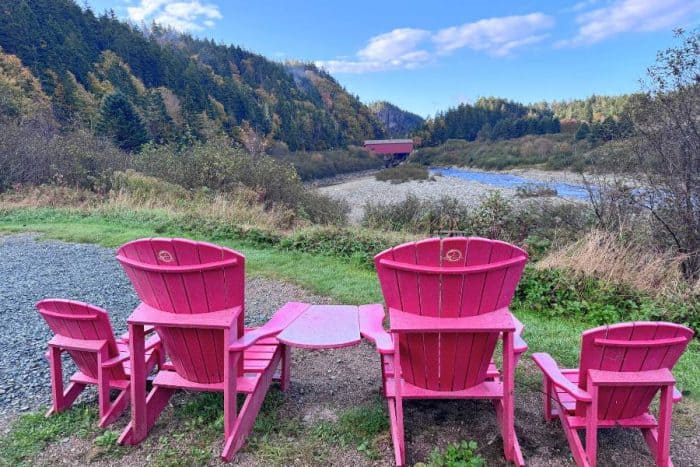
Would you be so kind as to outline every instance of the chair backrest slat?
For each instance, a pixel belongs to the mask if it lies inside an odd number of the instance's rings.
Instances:
[[[137,240],[124,245],[117,251],[117,256],[141,300],[149,306],[165,312],[179,314],[196,314],[213,312],[244,305],[245,258],[241,254],[229,249],[212,244],[184,239],[156,238]],[[224,331],[219,330],[158,326],[157,331],[176,371],[183,377],[194,382],[211,383],[223,381]],[[243,313],[241,313],[233,331],[235,337],[243,335]]]
[[[582,339],[579,386],[585,390],[587,386],[587,372],[591,369],[619,372],[634,372],[666,368],[671,370],[687,346],[693,334],[691,330],[683,326],[670,323],[656,322],[634,322],[600,327],[585,332]],[[599,390],[598,415],[600,419],[617,419],[635,417],[647,411],[659,387],[604,387]],[[577,404],[577,415],[585,416],[585,404]]]
[[[463,317],[487,313],[509,305],[528,256],[524,251],[507,243],[479,238],[454,237],[443,239],[435,238],[403,244],[383,252],[375,257],[375,266],[387,306],[408,313],[426,316]],[[471,387],[483,381],[498,339],[498,333],[402,333],[398,335],[404,381],[428,389],[451,391]]]
[[[37,303],[36,308],[54,334],[78,340],[103,340],[107,342],[108,357],[112,358],[119,355],[113,331],[106,311],[93,305],[78,301],[58,299],[46,299]],[[93,352],[73,350],[68,351],[81,372],[92,378],[97,378],[98,374],[97,356]],[[110,370],[112,379],[126,379],[122,365],[117,365]]]

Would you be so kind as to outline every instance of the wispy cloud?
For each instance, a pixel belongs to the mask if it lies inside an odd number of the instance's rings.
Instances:
[[[587,45],[596,43],[615,35],[626,32],[646,32],[672,28],[683,24],[700,12],[700,1],[694,0],[617,0],[603,7],[581,12],[576,18],[578,29],[577,33],[573,38],[560,41],[555,45],[562,47]],[[584,10],[587,2],[582,2],[584,6],[578,10]]]
[[[518,48],[540,42],[549,34],[542,33],[553,27],[555,22],[553,17],[540,13],[533,13],[527,15],[490,18],[443,29],[437,32],[433,38],[439,53],[448,53],[464,47],[479,51],[484,51],[495,56],[506,56]]]
[[[216,26],[215,21],[223,17],[217,5],[209,3],[202,3],[197,0],[186,1],[168,0],[141,0],[137,6],[127,7],[127,12],[130,19],[136,22],[153,21],[159,24],[181,31],[197,31]]]
[[[424,29],[408,28],[399,28],[370,38],[365,47],[360,50],[351,58],[339,58],[331,60],[319,60],[315,64],[333,73],[364,73],[400,69],[413,69],[429,63],[437,55],[443,55],[464,47],[498,56],[508,55],[516,49],[542,40],[548,35],[541,33],[554,25],[554,18],[540,13],[534,13],[529,15],[492,18],[443,29],[434,33]]]
[[[356,58],[346,59],[324,60],[316,62],[317,66],[324,68],[330,72],[347,73],[361,73],[399,69],[410,69],[418,66],[430,59],[430,55],[426,50],[422,50],[417,47],[430,37],[430,32],[422,29],[400,28],[370,38],[366,46],[357,52]]]

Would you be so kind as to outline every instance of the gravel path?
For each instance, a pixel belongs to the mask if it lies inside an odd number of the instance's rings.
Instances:
[[[0,237],[0,318],[3,323],[0,330],[0,419],[50,404],[50,393],[48,365],[44,357],[47,342],[51,335],[47,327],[34,308],[34,303],[44,298],[65,298],[85,301],[102,307],[109,311],[116,336],[126,331],[126,319],[137,304],[138,300],[128,280],[114,257],[114,250],[94,245],[76,244],[54,241],[38,241],[31,234]],[[324,300],[289,284],[262,278],[250,278],[246,284],[246,324],[261,324],[281,305],[291,300],[319,302]],[[72,366],[67,358],[66,374],[71,374]],[[94,397],[94,392],[86,392],[86,397]]]

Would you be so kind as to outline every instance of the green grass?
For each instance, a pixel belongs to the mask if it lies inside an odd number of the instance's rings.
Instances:
[[[388,415],[385,409],[384,401],[378,400],[373,404],[353,408],[341,414],[336,422],[321,422],[312,429],[313,436],[322,441],[338,444],[342,446],[353,445],[357,450],[362,452],[370,459],[375,460],[379,458],[376,447],[377,436],[389,429]]]

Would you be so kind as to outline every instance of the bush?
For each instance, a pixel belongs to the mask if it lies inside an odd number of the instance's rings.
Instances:
[[[288,153],[278,144],[273,144],[267,152],[280,161],[293,165],[301,179],[305,181],[321,178],[334,176],[340,174],[375,169],[383,167],[383,159],[363,148],[353,146],[343,149],[309,152],[301,151]]]
[[[381,181],[389,181],[394,184],[402,183],[413,180],[426,180],[430,179],[430,174],[427,168],[419,165],[411,164],[405,164],[385,169],[379,172],[375,176],[376,180]]]
[[[33,121],[19,123],[11,122],[0,124],[0,193],[18,184],[25,185],[53,184],[88,189],[104,193],[109,189],[112,172],[116,170],[124,170],[129,167],[129,156],[115,147],[107,141],[96,137],[83,129],[64,133],[57,133],[52,127]]]
[[[548,197],[557,195],[557,190],[550,186],[541,184],[529,183],[527,185],[516,187],[516,195],[520,198]]]
[[[574,240],[590,228],[593,222],[593,214],[589,208],[582,204],[574,204],[557,201],[537,200],[516,204],[506,199],[498,192],[494,191],[478,206],[470,207],[454,198],[446,197],[436,200],[421,200],[414,195],[407,196],[403,201],[396,203],[366,203],[364,210],[363,225],[373,229],[410,232],[423,234],[458,233],[467,236],[477,236],[500,239],[532,247],[529,252],[539,255],[552,245],[558,245]]]
[[[622,321],[649,320],[661,320],[683,324],[700,332],[700,296],[688,297],[652,297],[627,285],[608,282],[591,276],[559,269],[538,269],[528,265],[519,284],[513,303],[513,308],[519,308],[543,314],[554,318],[563,317],[582,320],[593,325],[611,324]]]
[[[288,163],[280,161],[269,156],[252,156],[240,148],[234,147],[229,139],[223,136],[217,136],[204,143],[197,143],[182,149],[166,146],[147,146],[134,159],[135,166],[144,173],[182,186],[189,189],[207,188],[215,191],[232,192],[244,186],[258,193],[258,200],[267,209],[278,207],[286,207],[293,210],[297,215],[314,223],[345,223],[349,208],[344,201],[334,200],[311,191],[303,185],[294,168]]]

